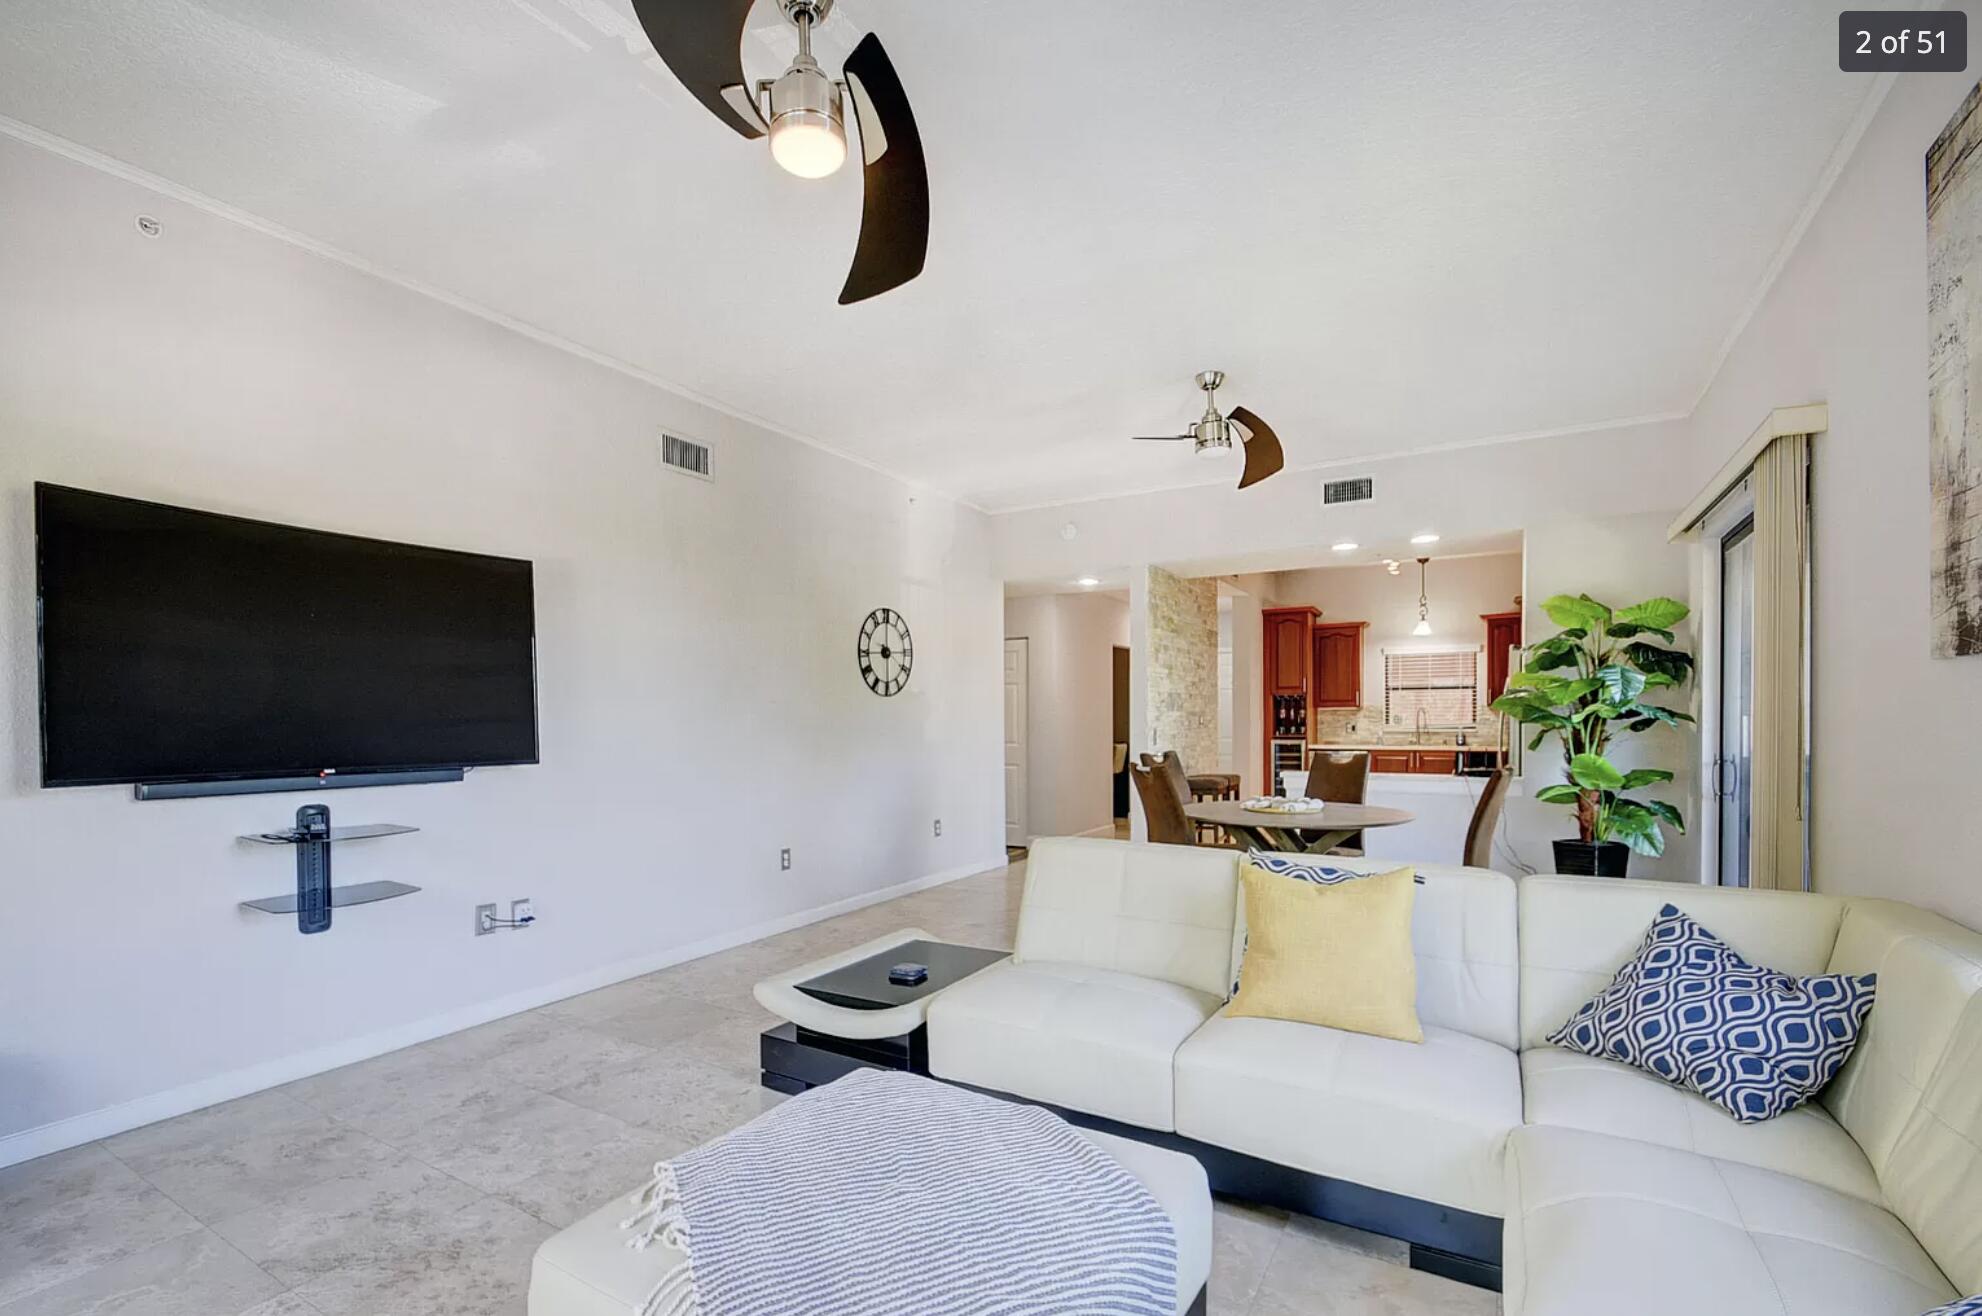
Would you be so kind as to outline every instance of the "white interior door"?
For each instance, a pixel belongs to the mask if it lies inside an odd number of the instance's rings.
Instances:
[[[1006,820],[1006,838],[1008,846],[1025,846],[1028,840],[1027,797],[1028,763],[1028,641],[1024,638],[1006,639],[1004,649],[1004,769]]]

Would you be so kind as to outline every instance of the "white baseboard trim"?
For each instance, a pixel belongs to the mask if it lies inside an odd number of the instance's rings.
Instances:
[[[1116,831],[1115,824],[1111,822],[1110,824],[1085,830],[1075,834],[1082,837],[1095,837],[1110,838],[1114,837]]]
[[[621,961],[571,977],[298,1054],[283,1057],[0,1137],[0,1169],[334,1069],[778,934],[973,875],[1006,867],[1003,852],[993,858],[959,866],[647,955]]]

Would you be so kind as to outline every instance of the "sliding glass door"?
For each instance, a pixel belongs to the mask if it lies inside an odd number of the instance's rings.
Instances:
[[[1748,516],[1728,530],[1720,539],[1720,740],[1711,785],[1718,797],[1719,827],[1718,881],[1722,886],[1750,886],[1751,826],[1750,764],[1755,696],[1755,549],[1753,516]]]

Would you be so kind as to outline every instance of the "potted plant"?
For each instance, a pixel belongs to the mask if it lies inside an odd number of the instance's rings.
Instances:
[[[1694,657],[1675,647],[1674,627],[1690,614],[1687,605],[1662,596],[1616,611],[1584,594],[1553,596],[1541,606],[1550,619],[1565,629],[1532,647],[1523,670],[1508,679],[1507,691],[1490,706],[1536,730],[1528,748],[1535,751],[1550,734],[1561,740],[1568,782],[1544,786],[1535,796],[1540,802],[1573,805],[1580,837],[1554,841],[1557,872],[1624,877],[1631,851],[1656,857],[1664,851],[1663,824],[1685,831],[1681,811],[1664,801],[1627,798],[1626,793],[1673,779],[1673,772],[1649,768],[1620,771],[1606,755],[1618,737],[1695,721],[1689,714],[1646,702],[1648,692],[1681,686],[1692,674]]]

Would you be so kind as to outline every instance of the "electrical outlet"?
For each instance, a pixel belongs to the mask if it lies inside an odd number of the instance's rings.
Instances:
[[[781,871],[789,871],[792,867],[792,852],[790,848],[783,848],[780,852],[780,867]]]
[[[942,820],[939,818],[934,820],[933,831],[934,836],[939,838],[942,836],[943,826]]]
[[[525,927],[534,922],[534,907],[533,900],[529,898],[524,898],[511,901],[510,920],[520,928]]]
[[[477,936],[487,935],[496,931],[495,923],[497,906],[492,903],[477,905],[475,912],[476,916],[475,932]]]

